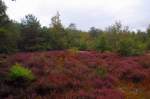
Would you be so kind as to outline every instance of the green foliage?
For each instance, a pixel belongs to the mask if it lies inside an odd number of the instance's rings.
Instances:
[[[95,72],[97,73],[95,74],[101,77],[104,78],[106,77],[108,73],[106,69],[101,67],[102,68],[97,68]]]
[[[0,28],[0,53],[4,53],[15,52],[17,49],[17,45],[16,42],[17,44],[16,39],[17,39],[16,36],[17,35],[15,35],[9,31],[3,28]]]
[[[94,27],[91,27],[89,31],[90,36],[95,38],[96,37],[103,33],[103,31]]]
[[[40,34],[41,42],[38,43],[39,47],[39,49],[44,50],[49,50],[53,49],[52,45],[53,45],[52,39],[52,35],[48,28],[46,27],[42,27],[44,28],[41,28]]]
[[[7,8],[5,4],[2,0],[0,0],[0,27],[4,26],[8,21],[8,17],[6,13],[6,10]]]
[[[80,35],[78,39],[79,42],[77,43],[79,43],[78,48],[80,50],[89,50],[91,45],[91,38],[89,34],[89,33],[84,32],[80,32]]]
[[[78,48],[74,47],[72,48],[71,48],[67,50],[70,54],[74,55],[78,53],[79,53],[79,52]]]
[[[73,29],[69,27],[70,28],[68,28],[64,31],[66,31],[66,38],[67,44],[67,48],[71,48],[74,47],[79,48],[79,41],[80,35],[80,31],[76,30],[73,30]]]
[[[81,31],[82,30],[77,30],[76,26],[74,23],[70,24],[66,29],[61,22],[60,16],[58,12],[54,17],[51,18],[51,26],[49,27],[41,27],[41,25],[39,21],[34,15],[30,14],[28,15],[19,23],[12,21],[10,21],[6,13],[7,6],[6,8],[6,6],[2,0],[0,0],[0,53],[8,53],[18,51],[37,51],[58,50],[63,50],[72,48],[76,48],[79,50],[95,50],[103,52],[105,51],[109,51],[118,52],[122,55],[128,56],[133,55],[139,55],[143,53],[144,53],[145,49],[148,50],[150,49],[150,26],[148,27],[147,32],[138,31],[137,33],[129,31],[129,28],[126,26],[122,26],[121,22],[117,22],[104,30],[99,29],[92,27],[89,32]]]
[[[41,45],[39,45],[42,41],[41,37],[40,36],[40,32],[41,26],[39,22],[36,17],[30,14],[24,17],[26,18],[22,20],[21,25],[21,39],[19,43],[19,48],[23,51],[34,51],[39,49]]]
[[[6,13],[6,10],[7,8],[5,4],[2,0],[0,0],[0,53],[8,53],[17,51],[17,43],[19,35],[18,32],[18,27],[16,27],[16,23],[12,21],[10,21]]]
[[[54,17],[53,16],[51,20],[52,22],[50,29],[51,34],[52,38],[52,45],[53,49],[58,49],[56,50],[61,49],[66,49],[67,47],[67,40],[66,36],[67,38],[67,33],[64,28],[61,22],[59,13],[57,11],[57,13]]]
[[[95,48],[96,50],[104,52],[105,51],[111,51],[112,50],[110,44],[109,46],[108,36],[105,34],[103,34],[99,36],[96,40],[95,44]]]
[[[128,37],[126,38],[122,38],[119,43],[118,50],[118,51],[121,55],[130,56],[135,55],[139,55],[143,54],[146,48],[146,45],[140,41],[133,39],[135,38]]]
[[[150,38],[150,24],[147,29],[147,33]]]
[[[120,21],[116,21],[118,22],[114,22],[116,23],[112,25],[107,28],[106,27],[106,32],[111,33],[116,33],[114,34],[123,33],[128,33],[129,31],[129,27],[127,26],[123,26]]]
[[[10,70],[9,75],[12,80],[21,79],[19,78],[24,79],[31,81],[34,80],[34,74],[33,76],[32,71],[26,68],[25,68],[20,64],[16,64],[12,66]]]
[[[148,37],[145,42],[146,46],[147,46],[147,50],[150,50],[150,38]]]

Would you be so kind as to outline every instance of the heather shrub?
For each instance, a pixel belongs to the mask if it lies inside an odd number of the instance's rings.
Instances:
[[[150,68],[150,57],[146,56],[148,57],[142,57],[139,61],[140,65],[144,68]]]
[[[143,54],[146,48],[146,45],[140,41],[138,41],[133,38],[127,37],[129,38],[124,38],[119,41],[118,52],[122,55],[126,56],[139,55]]]
[[[30,81],[34,80],[34,76],[31,70],[28,69],[23,67],[22,65],[17,63],[18,64],[13,65],[10,69],[9,75],[12,80],[23,79],[29,80]]]
[[[98,89],[93,92],[93,94],[97,97],[94,99],[125,99],[125,97],[123,93],[121,91],[113,89],[105,88],[103,89]]]
[[[135,83],[139,83],[143,81],[145,79],[146,75],[146,73],[144,71],[134,68],[134,71],[133,69],[125,70],[122,74],[120,78],[122,79],[120,80],[124,80]]]
[[[96,75],[101,76],[99,77],[105,78],[106,77],[108,72],[107,71],[105,68],[97,68],[96,71]]]

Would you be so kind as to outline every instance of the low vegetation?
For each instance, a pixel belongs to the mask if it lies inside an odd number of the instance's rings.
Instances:
[[[8,64],[4,64],[0,67],[1,69],[0,74],[6,71],[6,75],[0,77],[5,77],[9,74],[10,81],[6,79],[0,80],[0,98],[3,99],[7,98],[7,99],[11,98],[18,99],[22,98],[33,99],[37,98],[42,99],[42,98],[63,99],[67,97],[70,99],[86,98],[91,99],[111,99],[113,95],[114,99],[133,99],[139,97],[139,99],[148,99],[150,90],[149,82],[150,83],[149,73],[150,69],[142,65],[146,65],[141,62],[142,61],[148,65],[150,60],[150,56],[147,55],[123,57],[114,53],[106,52],[85,51],[79,52],[76,54],[70,54],[66,51],[50,51],[48,52],[40,52],[18,53],[11,55],[5,60]],[[32,82],[27,82],[35,77],[36,75],[36,79]],[[18,78],[25,78],[29,80],[18,80]],[[14,64],[10,68],[10,64]],[[147,59],[144,62],[143,59]],[[2,69],[1,67],[6,67]]]
[[[23,79],[29,80],[30,81],[34,80],[35,77],[34,76],[32,73],[32,71],[24,67],[20,64],[16,63],[18,64],[13,65],[10,69],[9,75],[12,80]]]
[[[96,73],[99,77],[104,78],[106,77],[108,73],[106,69],[104,68],[97,68],[96,71]]]

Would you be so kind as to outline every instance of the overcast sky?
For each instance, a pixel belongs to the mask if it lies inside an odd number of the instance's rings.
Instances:
[[[59,11],[61,16],[62,23],[66,26],[70,23],[75,23],[79,29],[86,30],[93,26],[104,29],[106,27],[112,24],[116,21],[121,20],[122,24],[127,25],[132,29],[140,29],[145,30],[143,29],[147,28],[150,23],[150,12],[149,14],[150,8],[150,0],[16,0],[16,2],[12,2],[11,0],[4,0],[8,8],[7,12],[10,18],[19,21],[26,15],[29,14],[34,14],[40,21],[42,25],[44,25],[49,26],[49,25],[51,21],[51,17],[55,15],[57,11]]]

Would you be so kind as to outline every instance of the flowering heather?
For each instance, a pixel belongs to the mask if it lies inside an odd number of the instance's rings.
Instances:
[[[8,63],[4,65],[7,68],[1,68],[0,74],[6,70],[6,77],[9,72],[10,66],[14,65],[15,63],[19,63],[28,68],[32,70],[36,78],[37,79],[28,86],[24,88],[13,86],[8,78],[0,80],[0,99],[19,99],[23,98],[28,99],[137,99],[134,94],[138,94],[140,98],[138,99],[148,99],[150,91],[150,85],[149,87],[150,79],[150,68],[148,68],[150,56],[146,55],[133,57],[123,57],[118,55],[114,53],[106,52],[108,53],[103,53],[92,51],[84,51],[76,53],[71,54],[71,52],[65,51],[51,51],[47,52],[19,53],[11,55],[4,60]],[[105,72],[98,70],[104,68]],[[101,76],[104,72],[105,76]]]

